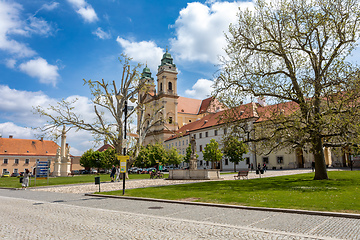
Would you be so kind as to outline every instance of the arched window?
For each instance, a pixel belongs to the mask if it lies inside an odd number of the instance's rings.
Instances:
[[[163,88],[162,83],[160,83],[160,92],[164,90],[162,90]]]
[[[168,84],[168,90],[172,91],[172,83],[170,81]]]

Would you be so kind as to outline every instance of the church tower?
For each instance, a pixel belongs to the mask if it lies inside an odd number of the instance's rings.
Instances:
[[[140,91],[139,95],[139,99],[142,103],[145,100],[146,96],[146,94],[151,94],[149,95],[154,96],[156,95],[156,91],[155,86],[154,79],[151,75],[151,73],[150,69],[146,66],[143,70],[140,81],[143,86],[143,87]]]
[[[170,53],[166,49],[166,53],[162,56],[161,63],[158,68],[157,78],[157,82],[158,96],[157,94],[158,102],[164,107],[163,111],[164,127],[165,127],[164,131],[170,133],[164,136],[164,140],[176,131],[178,130],[177,115],[177,108],[179,95],[178,97],[177,92],[177,76],[178,72],[177,71],[176,66],[173,62],[173,59]]]

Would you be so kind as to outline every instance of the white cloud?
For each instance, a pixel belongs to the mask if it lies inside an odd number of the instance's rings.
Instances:
[[[51,98],[42,92],[41,91],[37,92],[23,91],[12,89],[4,85],[0,85],[0,112],[0,118],[6,122],[0,123],[0,133],[4,138],[11,134],[16,138],[34,139],[35,135],[39,135],[40,131],[31,128],[41,127],[49,120],[45,117],[41,117],[37,114],[33,114],[33,107],[40,106],[44,109],[48,109],[49,105],[56,106],[58,100]],[[80,131],[76,131],[72,128],[67,135],[67,140],[71,147],[71,153],[75,155],[80,155],[85,151],[93,147],[94,146],[93,137],[90,132]],[[76,114],[79,114],[85,120],[92,123],[95,115],[93,106],[91,100],[83,96],[69,96],[64,100],[71,101],[78,98],[78,100],[74,105]],[[54,115],[54,112],[50,111],[50,113]]]
[[[14,59],[6,59],[5,61],[5,65],[9,68],[14,69],[15,68],[16,60]]]
[[[214,82],[210,80],[204,79],[200,79],[193,85],[191,90],[189,89],[185,90],[185,93],[187,96],[199,99],[204,99],[210,96],[211,96],[211,92],[213,91],[213,87],[212,86]]]
[[[97,14],[96,13],[92,6],[89,4],[84,0],[68,0],[68,1],[75,9],[77,13],[81,15],[81,16],[85,21],[86,22],[94,22],[98,20]]]
[[[171,39],[172,51],[181,60],[198,61],[214,63],[218,63],[218,56],[226,54],[223,49],[226,45],[225,35],[223,34],[228,32],[229,23],[234,23],[238,20],[236,16],[239,7],[247,7],[252,6],[252,2],[221,2],[207,1],[208,5],[197,2],[188,3],[187,7],[181,10],[179,16],[174,25],[176,38]]]
[[[152,41],[143,41],[139,42],[131,41],[124,39],[120,37],[117,37],[117,42],[121,45],[124,50],[123,51],[127,56],[133,58],[134,61],[139,62],[144,64],[147,63],[153,74],[157,72],[157,67],[159,64],[161,60],[163,54],[163,50],[159,47]]]
[[[37,92],[22,91],[14,89],[10,89],[9,87],[4,85],[0,85],[0,102],[3,104],[0,104],[0,118],[9,120],[17,123],[28,124],[32,127],[38,126],[39,124],[44,122],[44,119],[41,119],[37,116],[32,113],[32,107],[40,105],[42,106],[50,104],[55,104],[56,102],[55,100],[50,98],[41,91]]]
[[[58,67],[54,65],[50,65],[46,60],[40,57],[36,59],[28,61],[28,62],[20,64],[19,69],[32,77],[34,77],[39,78],[41,83],[50,84],[54,86],[56,86],[57,81],[59,77],[58,71]]]
[[[37,53],[25,44],[14,40],[9,37],[13,34],[19,34],[24,35],[28,34],[26,30],[24,30],[23,23],[20,19],[22,7],[20,4],[0,1],[0,49],[16,56],[17,57],[29,57],[33,56]]]
[[[29,24],[24,28],[29,32],[47,36],[52,34],[53,30],[52,26],[46,21],[42,19],[31,16],[31,17],[28,18]]]
[[[41,8],[42,9],[49,11],[51,11],[58,7],[59,3],[57,2],[53,2],[48,4],[47,3],[43,4]]]
[[[35,135],[40,133],[38,131],[31,128],[23,127],[17,125],[12,122],[6,122],[4,123],[0,123],[0,135],[5,138],[11,135],[15,138],[28,139],[33,139]]]
[[[94,31],[92,33],[101,39],[110,39],[111,37],[111,36],[110,32],[105,32],[99,27]]]

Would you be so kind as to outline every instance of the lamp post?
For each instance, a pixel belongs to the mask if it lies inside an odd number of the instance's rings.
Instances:
[[[128,112],[129,108],[131,110],[135,107],[131,106],[128,106],[128,100],[126,95],[126,99],[124,101],[124,109],[122,110],[124,113],[124,139],[125,141],[123,141],[124,146],[123,147],[123,156],[126,156],[127,152],[127,145],[126,140],[127,134],[127,124]],[[126,169],[125,167],[125,171],[123,174],[123,196],[125,193],[125,181],[126,173]],[[122,95],[118,94],[117,93],[116,97],[119,102],[123,97]],[[130,97],[130,101],[134,103],[136,100],[137,99],[131,98]]]

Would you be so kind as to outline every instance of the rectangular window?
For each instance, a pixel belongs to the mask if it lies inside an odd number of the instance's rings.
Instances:
[[[8,164],[8,159],[3,159],[3,164]]]
[[[3,175],[7,170],[8,169],[3,169],[3,173],[2,171]]]
[[[25,164],[29,164],[30,159],[29,161],[29,159],[25,159]]]
[[[199,138],[202,138],[202,133],[199,133]]]
[[[205,132],[205,137],[208,137],[208,132]]]
[[[196,134],[193,135],[194,139],[196,139]]]
[[[247,157],[245,158],[247,166],[249,163],[250,165],[250,159],[251,158]]]
[[[214,135],[217,136],[218,134],[218,130],[214,130]]]
[[[18,169],[14,169],[13,171],[14,173],[18,173]]]
[[[225,165],[228,165],[228,159],[226,157],[225,161]]]
[[[278,156],[277,159],[277,163],[279,164],[283,164],[283,157],[282,156]]]
[[[14,162],[15,164],[19,164],[19,159],[15,159]]]
[[[184,141],[183,139],[182,144],[184,147]]]
[[[263,157],[263,163],[264,163],[268,164],[269,162],[269,158],[267,157]]]
[[[186,145],[188,145],[188,140],[186,140]]]
[[[177,142],[175,142],[175,146],[177,146]]]
[[[202,160],[198,161],[200,162],[200,166],[202,166],[203,162]]]
[[[209,166],[209,161],[206,161],[206,166]]]
[[[202,145],[200,145],[200,150],[199,150],[201,153],[202,149]]]

